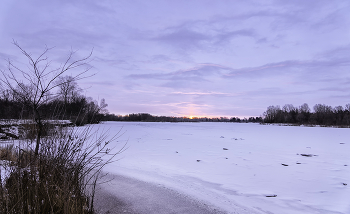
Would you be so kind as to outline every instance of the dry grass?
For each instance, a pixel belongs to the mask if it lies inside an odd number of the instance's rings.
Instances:
[[[0,147],[0,160],[4,160],[12,162],[16,162],[17,160],[17,155],[13,147],[14,147],[13,144],[9,144],[11,145],[6,145],[2,147]]]
[[[109,141],[116,139],[117,135],[109,139],[105,132],[101,134],[95,133],[91,133],[91,126],[77,130],[72,128],[54,129],[53,134],[42,139],[39,155],[35,156],[33,151],[12,146],[7,146],[0,148],[0,159],[4,161],[0,169],[6,171],[7,176],[3,178],[0,175],[0,213],[94,213],[93,203],[94,195],[94,189],[98,178],[103,167],[111,161],[114,156],[123,150],[124,147],[116,153],[111,154],[111,148],[108,148]],[[24,148],[31,148],[28,145]]]
[[[18,128],[19,136],[23,139],[34,139],[37,137],[38,133],[38,126],[37,124],[27,123],[23,123],[25,124],[20,124]],[[55,128],[55,126],[51,124],[47,123],[48,124],[44,124],[44,127],[42,131],[41,136],[43,137],[47,136],[52,135]]]

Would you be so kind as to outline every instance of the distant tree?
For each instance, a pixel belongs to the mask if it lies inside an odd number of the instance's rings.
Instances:
[[[343,121],[344,125],[348,125],[349,127],[350,123],[350,104],[346,104],[345,107],[344,112],[344,116]]]
[[[256,123],[259,122],[259,123],[263,121],[262,117],[249,117],[248,122],[252,122]]]
[[[79,88],[77,83],[74,77],[70,76],[59,76],[56,81],[55,83],[57,84],[58,88],[58,95],[64,102],[64,104],[65,106],[73,100],[73,98],[78,96],[79,92],[81,89]]]
[[[348,104],[346,104],[345,107],[345,111],[346,111],[350,112],[350,103]]]
[[[93,98],[89,97],[88,98],[83,101],[85,101],[83,105],[82,114],[80,114],[75,122],[78,125],[83,125],[89,123],[89,124],[98,123],[102,120],[105,115],[107,115],[108,111],[106,108],[108,105],[107,103],[106,105],[105,99],[101,99],[100,104],[100,106],[97,101],[92,99]]]
[[[310,113],[311,110],[310,109],[307,103],[303,103],[305,104],[302,104],[299,108],[301,112],[306,112]]]
[[[299,108],[299,111],[297,116],[297,120],[300,124],[304,124],[309,123],[310,118],[311,114],[311,111],[307,103],[302,104]]]
[[[313,119],[317,124],[324,125],[330,125],[333,123],[332,112],[332,107],[324,104],[317,104],[313,107],[314,109]]]
[[[231,119],[230,117],[230,122],[239,122],[242,120],[240,118],[236,117],[232,117]]]
[[[279,123],[283,122],[282,114],[282,110],[281,110],[279,105],[275,106],[269,106],[265,112],[263,113],[264,117],[264,122],[269,123]]]
[[[281,120],[283,123],[300,124],[312,124],[325,126],[350,127],[350,104],[346,104],[345,108],[341,106],[332,107],[324,104],[316,104],[313,108],[314,112],[311,112],[309,105],[305,103],[297,108],[290,104],[283,105],[282,111],[278,106],[269,106],[264,114],[263,121],[267,123],[281,123]],[[249,121],[253,120],[253,118],[249,118]]]
[[[296,108],[291,104],[287,104],[283,106],[282,111],[283,109],[284,121],[286,123],[296,123],[297,121],[298,109]]]
[[[344,119],[346,112],[345,112],[343,107],[341,106],[337,106],[333,108],[334,119],[335,121],[335,125],[339,125],[344,124]]]

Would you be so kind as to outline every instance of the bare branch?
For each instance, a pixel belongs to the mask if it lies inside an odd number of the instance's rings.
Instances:
[[[47,103],[52,99],[58,95],[52,94],[52,90],[66,83],[65,81],[61,82],[56,81],[68,71],[78,71],[76,75],[74,75],[70,81],[75,81],[89,77],[85,75],[92,67],[88,64],[93,52],[93,49],[87,56],[73,61],[73,57],[76,52],[71,50],[63,64],[55,68],[51,68],[52,64],[47,55],[53,48],[45,47],[43,51],[37,57],[33,57],[32,54],[23,49],[18,43],[17,41],[13,40],[13,45],[15,45],[25,57],[28,61],[28,68],[25,70],[15,65],[11,60],[7,60],[7,71],[1,70],[0,71],[3,77],[0,80],[12,93],[19,102],[31,108],[34,113],[34,119],[39,127],[39,129],[43,126],[41,121],[42,117],[39,110],[43,104]],[[40,134],[38,134],[35,152],[37,154],[40,142]],[[82,71],[78,70],[82,69]]]

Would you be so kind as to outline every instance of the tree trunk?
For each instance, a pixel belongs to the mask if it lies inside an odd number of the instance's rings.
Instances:
[[[37,130],[37,136],[36,141],[35,152],[34,154],[36,158],[38,155],[40,144],[42,134],[43,126],[41,119],[41,118],[40,114],[38,110],[34,105],[35,116],[35,120],[37,127],[38,125]]]

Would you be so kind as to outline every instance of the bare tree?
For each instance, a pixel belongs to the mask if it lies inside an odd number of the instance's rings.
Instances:
[[[109,111],[105,108],[109,105],[105,102],[105,100],[106,99],[102,98],[99,105],[97,101],[92,99],[93,98],[89,97],[88,96],[87,101],[85,108],[85,116],[88,124],[89,123],[99,123],[101,120],[103,115],[107,114],[108,112]]]
[[[349,111],[350,113],[350,103],[345,105],[345,110]]]
[[[269,106],[265,112],[263,113],[264,117],[264,122],[269,123],[273,123],[280,122],[279,119],[281,113],[281,109],[279,105],[275,106]]]
[[[79,88],[77,83],[73,76],[59,76],[55,83],[58,85],[58,94],[64,102],[64,105],[67,106],[67,105],[74,97],[78,96],[78,94],[81,89]]]
[[[7,70],[0,70],[3,76],[0,80],[13,94],[16,99],[31,109],[34,121],[37,126],[37,130],[35,151],[35,155],[38,155],[39,148],[43,130],[43,119],[40,110],[41,106],[56,97],[52,90],[63,85],[87,77],[85,73],[92,68],[89,64],[92,51],[87,56],[80,59],[74,59],[75,51],[71,51],[64,62],[59,66],[52,68],[51,63],[47,55],[52,48],[45,47],[42,53],[35,57],[24,49],[14,40],[13,43],[27,59],[29,64],[25,70],[20,67],[15,65],[9,58],[7,61]],[[69,79],[60,79],[63,81],[56,81],[68,71],[72,71],[73,70],[78,70],[77,74]]]

